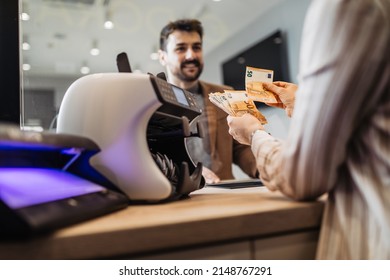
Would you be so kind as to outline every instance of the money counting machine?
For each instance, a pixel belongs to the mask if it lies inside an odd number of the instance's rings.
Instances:
[[[201,113],[189,92],[168,83],[163,79],[153,75],[124,72],[118,73],[104,73],[85,76],[73,83],[66,93],[60,108],[57,125],[57,132],[85,137],[95,142],[101,150],[90,158],[90,166],[104,177],[103,181],[94,181],[107,187],[111,185],[117,188],[133,201],[161,201],[179,198],[203,187],[205,183],[202,173],[202,163],[193,164],[187,152],[184,139],[188,137],[197,137],[202,135],[200,126],[196,133],[190,131],[189,123]],[[88,177],[88,173],[80,173],[81,176],[94,180],[94,176]]]

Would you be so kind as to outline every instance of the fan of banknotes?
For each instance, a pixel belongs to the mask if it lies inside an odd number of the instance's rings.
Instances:
[[[241,116],[246,113],[249,113],[255,116],[262,124],[266,124],[267,120],[261,112],[257,108],[255,101],[270,104],[282,103],[277,96],[263,88],[263,82],[273,82],[273,70],[250,67],[246,67],[246,73],[245,80],[246,90],[226,90],[223,92],[214,92],[209,94],[210,101],[230,115],[235,116]]]

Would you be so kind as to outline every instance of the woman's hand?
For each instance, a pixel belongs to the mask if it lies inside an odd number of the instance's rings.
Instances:
[[[294,109],[295,99],[295,93],[298,88],[297,84],[277,81],[279,82],[269,83],[264,83],[263,85],[264,89],[270,91],[279,97],[279,98],[282,102],[282,107],[276,104],[266,104],[268,105],[277,107],[284,108],[288,116],[291,117]]]
[[[252,115],[247,113],[240,117],[234,117],[229,115],[227,118],[227,122],[229,126],[229,134],[236,140],[242,144],[251,145],[252,137],[252,133],[256,130],[265,130],[258,119]]]

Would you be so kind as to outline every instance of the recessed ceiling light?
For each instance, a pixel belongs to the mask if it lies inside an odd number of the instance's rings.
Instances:
[[[93,40],[92,45],[92,49],[91,47],[90,53],[91,55],[96,56],[100,54],[100,51],[98,47],[98,43],[97,40]]]
[[[106,29],[113,29],[114,27],[114,23],[112,21],[108,20],[106,22],[105,20],[104,27]]]
[[[89,73],[90,73],[90,68],[87,66],[83,66],[80,68],[80,72],[85,75]]]
[[[105,17],[104,28],[107,29],[112,29],[114,28],[114,24],[112,20],[112,15],[111,11],[107,9],[105,13]]]
[[[158,53],[154,52],[150,54],[150,58],[153,60],[158,60],[159,56]]]
[[[31,69],[31,65],[27,63],[23,63],[22,68],[24,71],[29,71]]]
[[[28,21],[30,18],[29,14],[24,12],[22,13],[21,14],[21,20],[24,21]]]
[[[100,54],[100,50],[97,48],[93,48],[90,50],[90,54],[94,56],[96,56]]]

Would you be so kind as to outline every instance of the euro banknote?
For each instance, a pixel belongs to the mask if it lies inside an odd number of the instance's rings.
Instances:
[[[275,95],[271,92],[263,88],[263,82],[272,83],[273,81],[273,70],[264,69],[247,66],[246,68],[245,81],[246,91],[249,98],[255,101],[272,104],[281,103],[281,101],[278,96]]]

